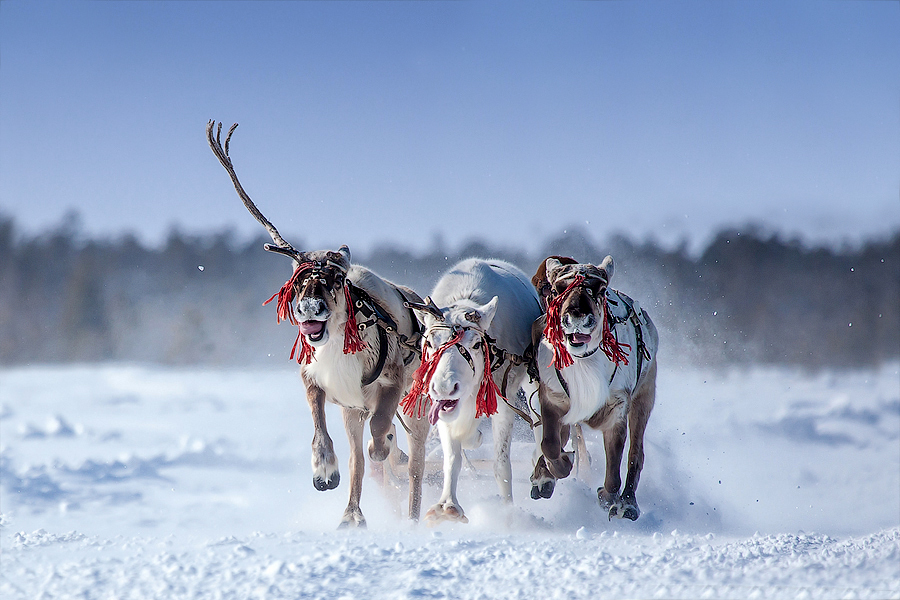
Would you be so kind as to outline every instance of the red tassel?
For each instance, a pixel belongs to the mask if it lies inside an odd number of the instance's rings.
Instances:
[[[564,292],[548,303],[547,320],[543,334],[553,349],[553,360],[550,366],[554,366],[558,370],[572,365],[574,361],[564,345],[565,337],[562,330],[561,323],[560,309],[562,303],[570,291],[585,280],[584,276],[578,275],[572,283],[566,288]]]
[[[295,354],[298,343],[301,345],[301,351],[298,356],[297,359],[298,364],[309,364],[314,358],[314,348],[307,343],[300,330],[298,328],[298,334],[291,351],[290,358],[293,359]]]
[[[277,322],[279,323],[283,320],[288,320],[294,325],[298,325],[293,313],[291,305],[295,294],[294,289],[301,274],[314,265],[311,261],[300,264],[295,270],[290,279],[283,285],[279,291],[274,294],[262,304],[265,306],[277,297]]]
[[[565,337],[562,331],[561,320],[559,312],[563,300],[574,287],[583,282],[585,278],[579,274],[563,293],[558,296],[548,304],[547,317],[547,322],[544,332],[544,336],[553,348],[554,356],[551,365],[557,369],[561,369],[570,366],[574,361],[564,345]],[[604,313],[601,317],[603,324],[600,347],[609,360],[619,364],[628,365],[628,355],[631,349],[629,344],[619,343],[610,330],[609,321]],[[608,305],[603,308],[608,311]],[[622,348],[628,348],[627,352]]]
[[[483,344],[484,349],[485,361],[483,376],[477,397],[476,408],[476,418],[483,416],[491,416],[497,412],[497,397],[502,395],[499,389],[494,381],[491,373],[489,352],[486,340]]]
[[[343,287],[348,313],[348,317],[345,325],[343,350],[344,354],[355,353],[366,348],[367,344],[360,338],[355,315],[355,308],[352,301],[348,285],[345,283]]]
[[[609,325],[609,320],[603,314],[603,328],[600,347],[609,360],[614,362],[618,365],[620,363],[626,366],[629,364],[628,357],[631,347],[629,344],[619,343],[611,331]],[[627,348],[629,352],[625,352],[622,347]]]
[[[461,340],[466,331],[460,330],[454,337],[439,347],[430,359],[424,359],[424,354],[421,364],[414,373],[413,384],[409,393],[399,402],[405,414],[420,419],[425,416],[431,400],[427,393],[428,386],[443,353]]]

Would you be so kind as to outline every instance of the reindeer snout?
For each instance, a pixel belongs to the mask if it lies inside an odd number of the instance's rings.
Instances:
[[[596,324],[596,319],[593,313],[581,314],[574,312],[567,312],[562,319],[562,326],[568,331],[573,331],[577,330],[584,331],[591,331]]]
[[[327,305],[323,299],[314,297],[306,297],[301,299],[297,303],[297,311],[299,315],[305,319],[322,320],[328,316],[328,309]]]
[[[448,378],[433,378],[430,387],[430,394],[433,399],[453,399],[458,396],[460,389],[459,382]]]

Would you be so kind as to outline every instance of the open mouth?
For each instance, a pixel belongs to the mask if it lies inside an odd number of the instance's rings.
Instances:
[[[591,334],[577,333],[567,334],[567,338],[568,344],[572,347],[580,347],[590,342],[591,338]]]
[[[305,321],[300,323],[300,332],[304,335],[311,341],[318,342],[323,338],[326,330],[326,321]]]
[[[436,400],[438,401],[433,401],[428,416],[429,421],[432,426],[436,425],[441,412],[450,412],[454,410],[458,404],[459,400]]]

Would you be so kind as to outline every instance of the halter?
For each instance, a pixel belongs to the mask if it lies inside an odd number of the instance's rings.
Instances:
[[[427,392],[432,378],[442,356],[451,347],[456,346],[475,373],[475,366],[471,356],[467,349],[459,343],[467,331],[474,331],[481,336],[484,353],[484,370],[476,401],[476,418],[494,415],[497,411],[497,396],[503,397],[492,377],[491,362],[491,345],[485,332],[479,328],[438,324],[432,326],[429,331],[440,328],[450,330],[453,335],[449,340],[436,349],[432,357],[428,357],[423,349],[421,364],[414,374],[413,384],[410,391],[400,402],[404,412],[409,416],[421,419],[425,415],[428,406],[432,401]],[[423,338],[427,336],[429,332],[425,332]]]
[[[578,274],[563,292],[555,296],[548,304],[546,324],[543,334],[553,349],[553,359],[551,364],[557,371],[573,364],[574,360],[565,346],[565,336],[562,330],[560,310],[564,300],[573,290],[587,279],[584,275]],[[607,358],[617,366],[621,363],[628,366],[628,352],[622,348],[632,349],[629,344],[619,343],[616,336],[610,326],[609,312],[607,304],[609,299],[604,298],[601,339],[598,348],[603,351]],[[595,350],[578,358],[585,358],[593,354]]]
[[[340,284],[343,289],[348,315],[344,331],[344,354],[355,353],[366,348],[366,344],[359,336],[354,305],[351,297],[345,269],[339,264],[326,259],[321,261],[307,261],[299,264],[289,280],[263,304],[265,306],[277,297],[277,323],[287,319],[291,324],[300,326],[291,308],[296,294],[295,289],[299,284],[304,286],[316,278],[324,285],[328,285],[328,280],[332,282],[330,289],[332,296],[336,301],[335,285]],[[298,334],[292,347],[290,358],[294,358],[298,343],[302,346],[297,359],[298,364],[309,364],[314,358],[315,350],[302,335],[302,331],[298,329]],[[300,281],[301,275],[305,277]]]

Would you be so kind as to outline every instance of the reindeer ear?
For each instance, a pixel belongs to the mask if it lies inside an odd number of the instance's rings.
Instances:
[[[614,272],[614,263],[613,258],[609,255],[607,255],[600,264],[598,268],[602,271],[606,273],[607,279],[607,283],[612,279]]]
[[[465,318],[469,321],[478,325],[484,332],[488,329],[495,315],[499,301],[498,296],[494,296],[488,303],[473,310],[466,313]]]
[[[557,259],[553,257],[548,257],[545,262],[547,279],[550,280],[553,276],[553,272],[557,270],[563,266],[561,262]]]
[[[342,245],[338,251],[343,257],[347,262],[349,266],[351,259],[351,255],[349,247],[346,245]]]

